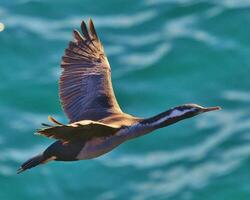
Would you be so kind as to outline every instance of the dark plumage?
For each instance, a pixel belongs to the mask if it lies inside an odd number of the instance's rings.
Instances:
[[[61,161],[69,161],[89,159],[97,157],[110,151],[120,144],[130,139],[147,134],[156,129],[161,128],[187,118],[209,111],[221,109],[218,107],[205,108],[194,104],[187,104],[170,109],[153,117],[147,119],[132,116],[122,112],[116,100],[112,86],[111,79],[111,69],[100,40],[97,34],[91,19],[90,20],[88,29],[84,21],[81,24],[82,35],[76,30],[73,31],[74,40],[69,43],[61,62],[62,72],[59,83],[61,104],[70,121],[70,124],[63,124],[51,117],[47,118],[54,124],[47,124],[43,123],[44,128],[37,130],[37,133],[57,140],[42,153],[28,160],[19,168],[18,173],[44,163],[52,160]]]

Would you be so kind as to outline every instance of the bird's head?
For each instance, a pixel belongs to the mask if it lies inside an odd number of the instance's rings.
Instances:
[[[196,115],[207,112],[212,111],[218,110],[222,109],[218,106],[212,107],[203,107],[199,105],[195,104],[183,104],[185,105],[178,106],[173,109],[171,113],[173,116],[186,118],[195,116]]]

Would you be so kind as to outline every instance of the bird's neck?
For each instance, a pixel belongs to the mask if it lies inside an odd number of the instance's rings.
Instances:
[[[181,110],[177,107],[172,109],[171,109],[161,113],[155,116],[149,118],[143,119],[139,122],[135,124],[131,127],[128,130],[128,131],[123,134],[127,139],[130,139],[135,138],[140,136],[145,135],[157,129],[162,128],[169,125],[173,124],[181,120],[194,116],[195,115],[189,114],[189,111],[191,110]]]
[[[193,116],[192,114],[189,114],[190,110],[181,110],[176,107],[177,108],[170,109],[155,116],[148,118],[145,119],[140,122],[141,125],[152,129],[153,130],[167,126],[175,123],[179,121]]]

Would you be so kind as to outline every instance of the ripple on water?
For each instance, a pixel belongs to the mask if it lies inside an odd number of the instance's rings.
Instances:
[[[167,171],[158,171],[156,178],[155,175],[148,180],[143,183],[132,185],[131,186],[136,192],[134,199],[146,199],[152,197],[160,196],[164,196],[164,198],[176,196],[179,194],[184,194],[183,190],[187,189],[199,189],[204,187],[209,183],[212,178],[226,174],[227,174],[237,167],[240,163],[239,161],[229,160],[228,161],[224,161],[220,163],[218,162],[205,162],[199,165],[197,165],[191,168],[184,168],[186,167],[178,168],[174,167],[170,169],[166,172]]]
[[[246,8],[250,6],[250,1],[248,0],[236,0],[238,1],[230,0],[223,0],[219,1],[213,0],[214,3],[220,5],[221,5],[227,8]]]
[[[124,65],[128,65],[133,67],[133,70],[136,70],[146,68],[149,66],[151,66],[157,62],[171,50],[171,46],[169,44],[165,43],[163,44],[159,44],[154,50],[153,48],[151,52],[143,53],[137,53],[129,54],[121,56],[120,60]],[[135,67],[136,65],[136,69]]]
[[[5,165],[1,163],[0,166],[0,176],[10,176],[14,174],[15,174],[16,170],[17,169],[13,169],[13,167],[6,165]]]
[[[207,2],[207,3],[225,7],[228,9],[229,8],[245,8],[250,6],[250,1],[248,0],[219,0],[221,1],[215,0],[202,0],[204,1],[199,1],[198,3],[201,3]],[[182,6],[186,5],[186,6],[190,5],[194,5],[197,4],[197,2],[197,1],[191,0],[146,0],[145,3],[150,6],[156,5],[169,4],[181,4]]]
[[[145,33],[138,35],[128,35],[127,33],[124,35],[121,34],[117,35],[112,34],[108,37],[110,37],[110,40],[114,40],[118,43],[135,47],[145,46],[150,44],[154,44],[158,42],[161,42],[162,39],[165,39],[163,38],[161,38],[161,33],[157,32],[153,32],[149,33]]]
[[[46,122],[49,114],[40,114],[32,112],[25,111],[12,107],[14,108],[12,108],[7,105],[3,106],[0,106],[1,111],[0,113],[0,117],[2,117],[4,123],[8,128],[13,129],[19,131],[25,131],[29,130],[33,127],[34,129],[40,127],[42,122]],[[52,115],[60,121],[62,121],[62,117],[58,115]],[[14,120],[9,120],[11,119],[16,119]]]
[[[226,91],[223,93],[223,97],[228,100],[233,101],[246,102],[250,102],[250,92],[246,91],[242,91],[236,90],[238,91],[229,90],[231,91]]]
[[[17,15],[8,13],[9,14],[3,17],[7,27],[12,28],[21,27],[23,30],[32,32],[39,35],[45,39],[58,40],[69,40],[72,36],[64,29],[68,29],[72,30],[72,28],[78,28],[80,23],[83,19],[87,19],[90,17],[82,16],[75,16],[70,18],[64,19],[52,19],[48,20],[41,18],[33,16]],[[156,16],[156,11],[152,10],[148,10],[146,11],[142,11],[135,14],[129,15],[123,15],[125,14],[110,16],[111,15],[105,16],[91,16],[95,22],[96,27],[115,28],[128,28],[139,25],[146,22],[146,21],[150,20]]]
[[[178,38],[190,38],[196,41],[203,43],[207,45],[223,48],[234,48],[236,45],[234,41],[230,39],[222,38],[224,39],[220,38],[219,37],[208,32],[208,30],[203,30],[199,28],[199,24],[202,20],[204,18],[208,18],[207,13],[203,13],[199,14],[194,14],[186,16],[173,19],[165,23],[164,30],[166,37],[167,37],[171,40]]]

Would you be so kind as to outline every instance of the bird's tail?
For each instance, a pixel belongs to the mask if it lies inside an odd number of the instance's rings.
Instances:
[[[39,155],[33,157],[22,164],[20,168],[19,168],[17,172],[18,174],[26,170],[34,167],[40,164],[45,163],[47,159],[45,157],[43,154],[39,154]]]

